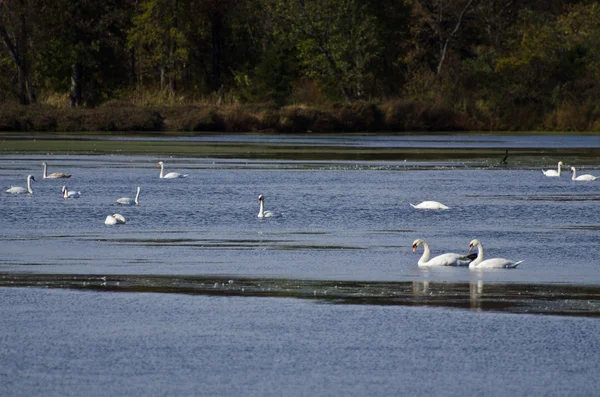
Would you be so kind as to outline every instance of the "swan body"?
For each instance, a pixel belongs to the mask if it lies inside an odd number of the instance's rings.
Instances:
[[[108,215],[106,218],[104,223],[107,225],[125,224],[126,222],[125,218],[120,214],[114,214],[112,215]]]
[[[188,176],[188,174],[183,174],[175,172],[170,172],[166,174],[164,174],[164,165],[163,161],[159,161],[158,163],[158,167],[162,168],[161,169],[159,177],[162,179],[167,179],[184,178]]]
[[[578,176],[576,176],[576,171],[575,167],[571,167],[572,177],[571,179],[574,181],[593,181],[599,178],[590,174],[586,174]]]
[[[515,268],[524,261],[513,261],[508,259],[502,258],[493,258],[484,260],[484,256],[483,247],[479,240],[475,239],[470,242],[469,249],[471,252],[476,246],[478,250],[477,257],[469,265],[469,269],[484,269],[511,268]]]
[[[542,170],[543,174],[548,177],[560,177],[561,171],[561,166],[563,166],[565,164],[561,161],[559,161],[557,166],[557,170],[552,169],[546,170]]]
[[[42,163],[43,169],[43,179],[50,179],[65,178],[69,178],[73,175],[69,174],[60,172],[50,173],[52,174],[47,174],[47,164],[48,163],[44,162]]]
[[[262,194],[258,196],[258,201],[260,206],[259,209],[258,218],[266,218],[273,217],[274,215],[274,213],[270,211],[264,211],[264,198]]]
[[[117,204],[126,205],[139,205],[139,196],[141,188],[139,185],[137,188],[135,199],[132,199],[128,197],[119,198],[116,202]]]
[[[418,209],[448,209],[450,208],[441,203],[436,201],[424,201],[417,205],[413,205],[412,203],[409,203],[413,208]]]
[[[475,254],[467,255],[467,256],[454,253],[445,253],[430,259],[430,250],[428,245],[423,239],[418,239],[413,242],[412,248],[414,253],[418,246],[422,245],[424,249],[423,255],[421,257],[418,262],[418,267],[427,267],[450,266],[468,266],[475,258]]]
[[[33,192],[31,186],[31,181],[35,181],[33,175],[28,175],[27,180],[27,188],[21,187],[16,187],[12,186],[8,189],[4,191],[7,193],[12,194],[21,194],[26,193],[33,194]]]
[[[67,186],[64,186],[62,187],[63,199],[73,199],[78,198],[81,196],[81,192],[77,191],[69,191]]]

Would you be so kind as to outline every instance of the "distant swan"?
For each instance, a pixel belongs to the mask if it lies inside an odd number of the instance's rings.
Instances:
[[[159,161],[157,166],[161,168],[160,173],[160,179],[165,179],[184,178],[188,176],[188,174],[183,174],[175,172],[170,172],[165,175],[164,174],[164,165],[163,161]]]
[[[128,197],[119,198],[116,202],[117,204],[128,205],[139,205],[139,201],[138,201],[141,188],[142,187],[138,186],[135,198],[136,199],[132,199]]]
[[[31,181],[35,181],[33,175],[28,175],[27,178],[27,189],[23,187],[15,187],[11,186],[9,189],[5,190],[6,193],[15,194],[21,194],[26,193],[33,194],[33,192],[31,186]]]
[[[266,218],[273,217],[274,215],[274,213],[270,211],[264,211],[264,198],[262,194],[258,196],[258,201],[260,205],[259,212],[257,216],[260,218]]]
[[[418,209],[448,209],[450,208],[441,203],[436,201],[424,201],[417,205],[413,205],[412,203],[409,203],[413,208]]]
[[[65,178],[69,178],[73,175],[69,174],[60,172],[55,172],[48,175],[47,172],[47,164],[48,163],[44,162],[42,163],[43,169],[43,179],[50,179]]]
[[[572,177],[571,179],[575,181],[593,181],[599,178],[590,174],[586,174],[578,176],[576,176],[576,171],[575,167],[571,167]]]
[[[127,223],[125,219],[122,215],[118,214],[114,214],[112,215],[108,215],[106,218],[104,223],[107,225],[123,224]]]
[[[483,246],[476,238],[470,242],[469,249],[470,251],[477,247],[478,249],[478,253],[476,259],[472,261],[469,265],[469,269],[481,269],[504,268],[514,268],[524,261],[513,261],[508,259],[500,258],[494,258],[483,260],[484,258]]]
[[[557,170],[552,169],[546,170],[542,170],[543,174],[548,177],[560,177],[561,170],[561,166],[563,166],[564,165],[562,161],[559,161],[558,164]]]
[[[462,255],[454,253],[448,253],[442,254],[431,259],[429,259],[430,255],[430,250],[428,245],[423,239],[416,239],[413,243],[412,247],[414,253],[419,245],[424,246],[424,252],[418,262],[419,267],[451,266],[468,266],[476,256],[475,254],[467,255]]]
[[[76,191],[69,191],[67,186],[64,186],[62,187],[63,199],[78,198],[80,197],[81,193],[82,192]]]

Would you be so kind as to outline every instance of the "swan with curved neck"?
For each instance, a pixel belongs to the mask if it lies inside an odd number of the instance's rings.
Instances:
[[[274,213],[270,211],[264,211],[264,198],[262,194],[258,196],[259,208],[258,218],[266,218],[273,217]]]
[[[157,166],[161,168],[159,177],[162,179],[167,179],[184,178],[188,176],[188,174],[183,174],[175,172],[170,172],[166,174],[164,174],[164,165],[163,161],[159,161]]]
[[[574,181],[593,181],[599,178],[590,174],[586,174],[578,176],[576,175],[576,171],[575,167],[571,167],[572,177],[571,179]]]
[[[436,201],[424,201],[417,205],[413,205],[412,203],[409,203],[413,208],[418,209],[443,209],[445,210],[450,208],[441,203]]]
[[[69,178],[73,175],[65,173],[61,172],[56,172],[49,174],[47,174],[47,164],[48,163],[44,162],[42,163],[43,169],[43,179],[50,179],[65,178]]]
[[[64,186],[62,187],[63,199],[78,198],[80,197],[81,193],[82,192],[76,191],[69,191],[67,186]]]
[[[548,177],[560,177],[561,171],[561,166],[564,166],[564,163],[561,161],[559,161],[557,165],[557,170],[552,169],[546,170],[542,170],[543,174]]]
[[[139,205],[139,197],[141,189],[141,187],[137,185],[137,189],[135,199],[132,199],[128,197],[124,197],[120,198],[116,201],[117,204],[126,205]]]
[[[125,218],[120,214],[114,214],[112,215],[108,215],[106,218],[104,223],[107,225],[125,224],[126,222]]]
[[[21,187],[16,187],[12,186],[8,189],[4,191],[7,193],[14,194],[22,194],[24,193],[33,194],[33,192],[31,186],[31,181],[35,181],[35,179],[32,175],[28,175],[27,178],[27,188]]]
[[[423,239],[416,239],[413,243],[412,248],[414,253],[416,251],[418,246],[423,246],[424,250],[423,254],[418,262],[418,267],[452,266],[468,266],[475,257],[475,254],[467,255],[462,255],[455,253],[445,253],[430,259],[430,249],[428,244]]]
[[[478,250],[477,257],[469,265],[469,269],[483,269],[506,268],[515,268],[524,261],[513,261],[508,259],[502,258],[493,258],[484,260],[484,252],[483,247],[480,241],[475,239],[470,242],[469,248],[469,252],[475,248],[479,249]]]

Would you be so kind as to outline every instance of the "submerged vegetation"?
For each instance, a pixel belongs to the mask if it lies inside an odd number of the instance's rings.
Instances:
[[[0,131],[265,131],[292,132],[470,130],[600,131],[600,5],[590,0],[459,1],[373,0],[144,0],[138,1],[4,0],[0,6]]]

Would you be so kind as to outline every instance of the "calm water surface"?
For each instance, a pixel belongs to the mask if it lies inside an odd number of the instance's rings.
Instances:
[[[25,186],[25,175],[34,174],[33,196],[1,194],[0,238],[0,285],[20,288],[0,288],[2,315],[0,338],[8,342],[0,378],[9,382],[13,395],[38,393],[48,384],[48,395],[81,395],[82,386],[92,395],[114,394],[131,378],[136,395],[160,394],[251,395],[391,395],[403,390],[415,395],[494,391],[496,395],[533,394],[588,395],[598,387],[598,319],[520,316],[480,312],[495,311],[600,316],[600,211],[600,181],[584,183],[571,182],[569,171],[559,178],[545,178],[540,169],[554,168],[559,158],[536,154],[535,148],[592,148],[579,172],[600,175],[600,137],[475,137],[472,149],[500,147],[533,149],[527,159],[510,156],[508,166],[483,160],[373,161],[314,161],[103,155],[4,154],[0,156],[0,187]],[[467,253],[470,239],[479,238],[488,256],[525,260],[517,269],[480,272],[462,268],[420,270],[416,265],[422,251],[412,253],[412,240],[425,238],[435,255],[445,252]],[[322,137],[284,139],[272,136],[263,138],[269,145],[412,146],[431,148],[461,145],[469,139],[449,137],[404,138]],[[192,146],[209,141],[237,144],[261,141],[259,136],[187,138]],[[434,199],[451,207],[446,211],[416,211],[410,205]],[[159,180],[157,160],[165,160],[166,170],[190,174],[187,179]],[[41,162],[48,162],[49,170],[73,173],[69,180],[43,180]],[[137,185],[141,185],[140,206],[124,207],[114,204],[119,197],[134,197]],[[276,212],[276,217],[259,220],[257,195],[264,194],[266,209]],[[127,217],[126,225],[104,226],[105,216],[118,212]],[[61,185],[81,192],[81,199],[62,200]],[[471,312],[409,306],[467,307]],[[26,289],[31,286],[61,288],[68,290]],[[456,381],[469,372],[470,383]],[[576,158],[568,158],[568,164],[578,166]]]

